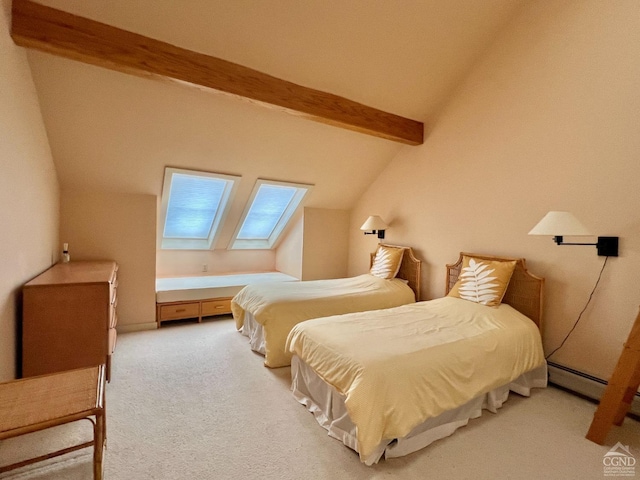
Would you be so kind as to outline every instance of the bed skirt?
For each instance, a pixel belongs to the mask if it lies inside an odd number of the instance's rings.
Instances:
[[[455,430],[467,424],[469,420],[480,417],[483,409],[495,413],[508,398],[510,390],[526,397],[530,395],[531,388],[544,388],[547,384],[547,364],[522,375],[514,381],[475,398],[458,408],[448,411],[428,420],[414,428],[406,437],[383,441],[372,455],[363,460],[366,465],[376,464],[382,456],[389,458],[399,457],[410,454],[427,446],[437,440],[453,434]],[[294,355],[291,362],[292,390],[294,398],[311,412],[320,425],[328,431],[328,435],[341,441],[350,448],[358,452],[356,429],[349,416],[344,403],[344,396],[322,380],[310,367]]]
[[[240,330],[241,335],[248,337],[251,349],[263,355],[266,355],[264,332],[263,326],[255,320],[254,316],[249,312],[245,311],[243,325]]]

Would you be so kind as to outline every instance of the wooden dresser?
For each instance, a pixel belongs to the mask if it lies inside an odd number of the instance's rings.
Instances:
[[[22,357],[22,376],[27,377],[102,364],[106,364],[106,379],[110,380],[111,356],[115,349],[117,316],[116,312],[117,298],[117,264],[112,261],[81,261],[55,265],[23,286]]]

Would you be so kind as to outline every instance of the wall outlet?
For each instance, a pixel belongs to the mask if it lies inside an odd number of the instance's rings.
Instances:
[[[208,270],[208,264],[203,264],[202,267],[202,272],[207,272]]]

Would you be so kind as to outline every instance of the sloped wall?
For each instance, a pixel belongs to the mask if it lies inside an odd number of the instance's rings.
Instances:
[[[20,305],[20,289],[23,284],[51,266],[58,258],[58,236],[59,198],[58,183],[34,85],[24,49],[15,46],[10,37],[10,0],[1,0],[0,5],[0,201],[0,214],[0,382],[15,378],[18,356]]]
[[[633,0],[611,2],[589,1],[530,2],[516,17],[481,58],[432,126],[423,146],[404,148],[361,198],[352,215],[349,275],[367,270],[363,253],[369,247],[356,228],[373,211],[389,222],[388,243],[411,245],[423,260],[423,299],[444,295],[445,264],[456,260],[460,251],[525,257],[532,272],[546,278],[546,298],[544,340],[547,353],[558,346],[584,307],[604,262],[593,247],[557,247],[550,238],[527,236],[528,231],[550,210],[570,210],[598,235],[620,235],[620,257],[610,259],[592,301],[568,342],[551,360],[605,379],[610,376],[640,305],[638,285],[640,266],[640,196],[638,192],[640,141],[640,3]]]

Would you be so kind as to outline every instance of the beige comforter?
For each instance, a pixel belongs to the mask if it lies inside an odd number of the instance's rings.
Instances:
[[[265,365],[269,367],[278,367],[290,365],[291,354],[285,350],[286,339],[293,326],[305,320],[339,314],[388,308],[415,302],[414,293],[406,283],[399,279],[382,279],[369,274],[340,279],[294,282],[278,282],[250,285],[246,286],[232,299],[231,306],[237,329],[243,328],[245,311],[250,312],[263,327],[266,347]]]
[[[416,425],[443,412],[459,407],[475,397],[510,382],[526,372],[543,365],[545,361],[539,331],[532,321],[506,304],[490,307],[455,298],[447,297],[384,310],[316,319],[293,327],[286,347],[313,369],[323,379],[345,397],[345,404],[351,419],[357,428],[358,451],[363,462],[382,441],[405,437]]]

